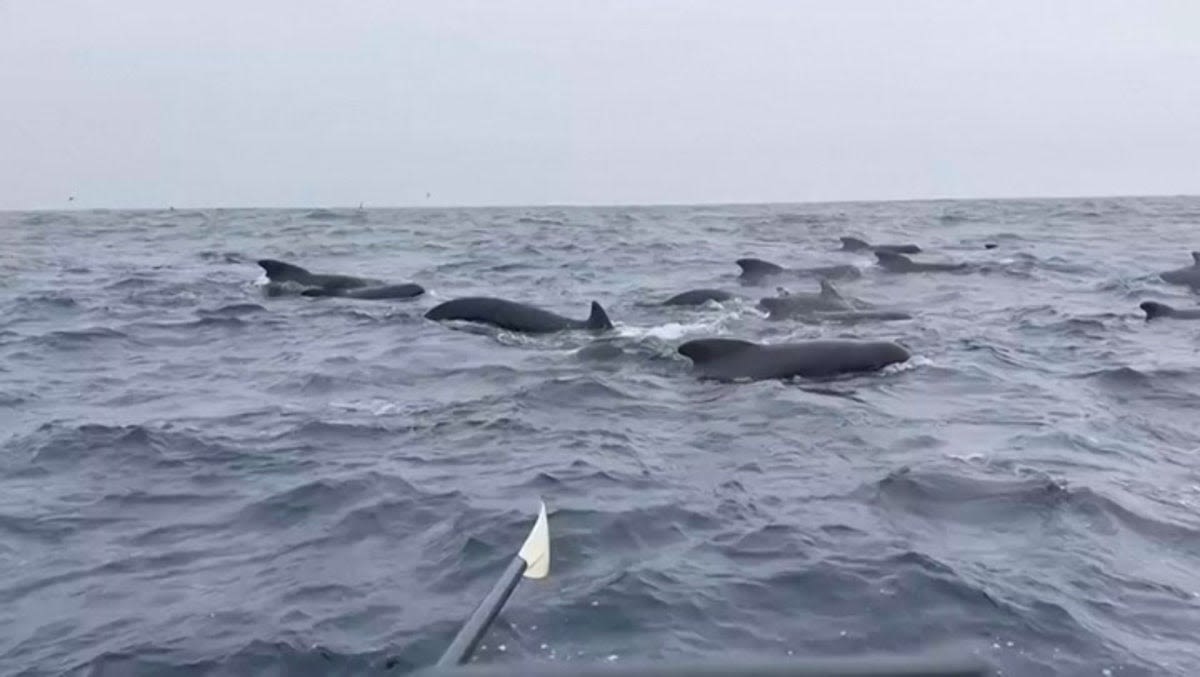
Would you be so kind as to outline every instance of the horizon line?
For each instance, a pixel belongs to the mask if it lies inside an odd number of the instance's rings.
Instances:
[[[969,197],[927,197],[870,199],[714,201],[710,202],[614,202],[608,203],[574,202],[519,203],[371,205],[366,207],[365,201],[360,202],[362,210],[473,210],[477,209],[630,208],[770,206],[904,203],[923,202],[1027,201],[1162,198],[1200,198],[1200,193],[1146,193],[1142,194],[1044,195]],[[307,205],[178,206],[110,206],[50,208],[46,207],[24,208],[0,208],[0,213],[11,213],[113,211],[223,210],[359,210],[360,206],[311,204]]]

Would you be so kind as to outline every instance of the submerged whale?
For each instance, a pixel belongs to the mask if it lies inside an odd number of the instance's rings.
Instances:
[[[834,279],[853,279],[861,276],[861,271],[853,265],[838,265],[810,268],[790,269],[758,258],[740,258],[735,263],[741,268],[740,279],[745,283],[756,284],[772,277],[788,275],[788,276],[811,277]]]
[[[872,245],[865,241],[854,237],[841,237],[842,250],[855,252],[868,251],[882,251],[903,254],[914,254],[922,252],[920,247],[915,244],[894,244]]]
[[[585,320],[576,320],[527,304],[491,297],[464,297],[441,303],[428,311],[424,317],[435,321],[458,320],[490,325],[511,331],[526,333],[548,333],[572,329],[607,330],[614,328],[603,308],[596,302],[592,301],[590,316]]]
[[[733,294],[722,290],[714,289],[696,289],[680,293],[662,302],[663,306],[686,306],[701,305],[710,301],[720,302],[728,300],[733,298]]]
[[[1200,309],[1177,309],[1169,305],[1159,302],[1147,301],[1140,304],[1140,308],[1145,312],[1147,321],[1162,318],[1168,318],[1192,320],[1200,320]]]
[[[384,285],[352,288],[346,289],[332,289],[325,287],[315,287],[302,290],[302,295],[312,297],[332,297],[375,300],[382,299],[413,298],[422,295],[426,289],[414,283],[403,283],[405,284]]]
[[[887,271],[903,273],[912,272],[930,272],[959,271],[968,268],[968,263],[937,263],[915,262],[906,256],[898,253],[876,250],[875,252],[879,265]]]
[[[757,380],[796,377],[817,378],[849,373],[877,371],[891,364],[906,362],[911,356],[908,350],[895,343],[886,341],[819,340],[782,344],[760,344],[734,339],[713,338],[688,341],[677,348],[678,353],[692,360],[695,370],[704,377],[720,380],[750,379]]]
[[[821,279],[820,284],[820,291],[815,293],[789,293],[782,289],[779,290],[781,296],[762,298],[758,304],[759,308],[768,312],[768,320],[781,320],[818,311],[844,311],[854,309],[853,305],[827,280]]]
[[[907,312],[892,310],[845,310],[843,311],[818,311],[802,318],[806,320],[836,322],[848,324],[860,322],[910,320],[913,316]]]
[[[1160,273],[1160,277],[1165,281],[1172,284],[1185,285],[1196,289],[1200,289],[1200,251],[1193,251],[1191,254],[1193,258],[1193,263],[1188,266]]]

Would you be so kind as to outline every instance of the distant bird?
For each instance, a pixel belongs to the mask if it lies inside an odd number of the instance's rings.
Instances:
[[[74,196],[69,196],[68,201],[70,201],[68,202],[76,200]]]
[[[425,196],[427,199],[431,197],[431,193],[427,191]]]

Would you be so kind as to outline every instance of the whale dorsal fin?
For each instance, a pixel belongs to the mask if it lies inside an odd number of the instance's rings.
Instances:
[[[737,339],[714,338],[689,341],[679,346],[677,352],[692,360],[694,364],[700,365],[726,357],[748,349],[757,348],[757,344],[748,341]]]
[[[590,315],[587,321],[587,328],[594,330],[606,330],[613,329],[613,325],[610,320],[606,312],[598,302],[592,301]]]
[[[870,249],[871,247],[869,243],[861,239],[854,237],[847,236],[840,238],[843,250],[856,251]]]
[[[1200,265],[1200,251],[1192,251],[1191,253],[1194,261],[1193,265]]]
[[[300,283],[305,283],[313,277],[310,272],[301,267],[281,261],[270,259],[263,259],[256,262],[264,269],[269,280],[277,282],[285,282],[290,281]]]
[[[742,275],[755,275],[776,274],[784,272],[785,269],[781,266],[761,259],[753,258],[743,258],[737,260],[736,263],[742,270]]]

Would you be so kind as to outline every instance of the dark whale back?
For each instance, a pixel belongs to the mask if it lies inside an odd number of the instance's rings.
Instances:
[[[859,277],[861,273],[856,266],[843,264],[820,267],[797,269],[790,269],[758,258],[742,258],[735,262],[741,269],[740,277],[743,281],[756,282],[771,276],[785,274],[800,276],[837,279],[851,279]]]
[[[763,298],[758,302],[758,307],[768,312],[768,319],[775,320],[784,319],[798,315],[822,311],[851,310],[852,306],[840,293],[832,283],[825,279],[820,279],[820,292],[812,293],[790,294],[783,289],[779,290],[780,296]]]
[[[1174,310],[1171,306],[1162,303],[1150,301],[1146,301],[1141,303],[1139,307],[1146,313],[1146,320],[1150,320],[1171,315]]]
[[[873,245],[863,240],[853,237],[841,237],[842,249],[846,251],[852,251],[856,252],[863,251],[880,251],[903,254],[914,254],[922,252],[920,247],[914,244],[895,244]]]
[[[753,258],[741,258],[735,262],[741,269],[741,277],[748,277],[753,278],[786,273],[786,269],[776,264],[761,259]]]
[[[662,305],[669,306],[694,305],[701,305],[709,301],[715,301],[720,302],[728,300],[734,296],[730,293],[722,290],[712,289],[697,289],[683,292],[672,297],[663,302]]]
[[[381,285],[379,281],[345,275],[337,275],[313,273],[299,266],[281,261],[270,259],[263,259],[256,262],[264,269],[268,278],[271,282],[292,282],[303,286],[318,287],[331,291],[369,286]]]
[[[426,318],[437,321],[456,320],[486,324],[511,331],[526,333],[548,333],[571,329],[608,330],[614,328],[606,313],[599,303],[593,301],[589,318],[583,321],[571,319],[531,305],[492,297],[464,297],[439,304],[425,314]]]
[[[865,251],[871,249],[871,245],[865,241],[858,238],[846,236],[848,237],[841,237],[842,249],[848,251]]]
[[[686,342],[677,348],[678,353],[692,360],[697,366],[709,364],[717,360],[728,357],[742,351],[756,349],[758,345],[748,341],[733,339],[714,338],[712,339],[699,339]]]
[[[263,268],[269,280],[275,282],[294,282],[299,284],[308,285],[313,276],[310,272],[299,266],[272,259],[263,259],[256,262],[259,266]]]
[[[928,272],[961,270],[966,268],[967,264],[963,263],[934,263],[914,262],[905,255],[890,251],[876,249],[874,253],[881,267],[894,272]]]
[[[723,380],[748,379],[755,380],[796,377],[817,378],[849,373],[876,371],[890,364],[908,361],[910,353],[898,344],[884,341],[821,340],[784,344],[764,345],[733,339],[701,339],[683,343],[676,351],[692,360],[697,370],[706,377]]]
[[[1145,312],[1147,321],[1163,318],[1191,319],[1200,319],[1200,309],[1177,309],[1167,304],[1153,301],[1147,301],[1141,303],[1139,307]]]
[[[1200,289],[1200,251],[1190,252],[1194,261],[1191,265],[1161,273],[1160,276],[1163,280],[1170,283],[1186,285]]]

